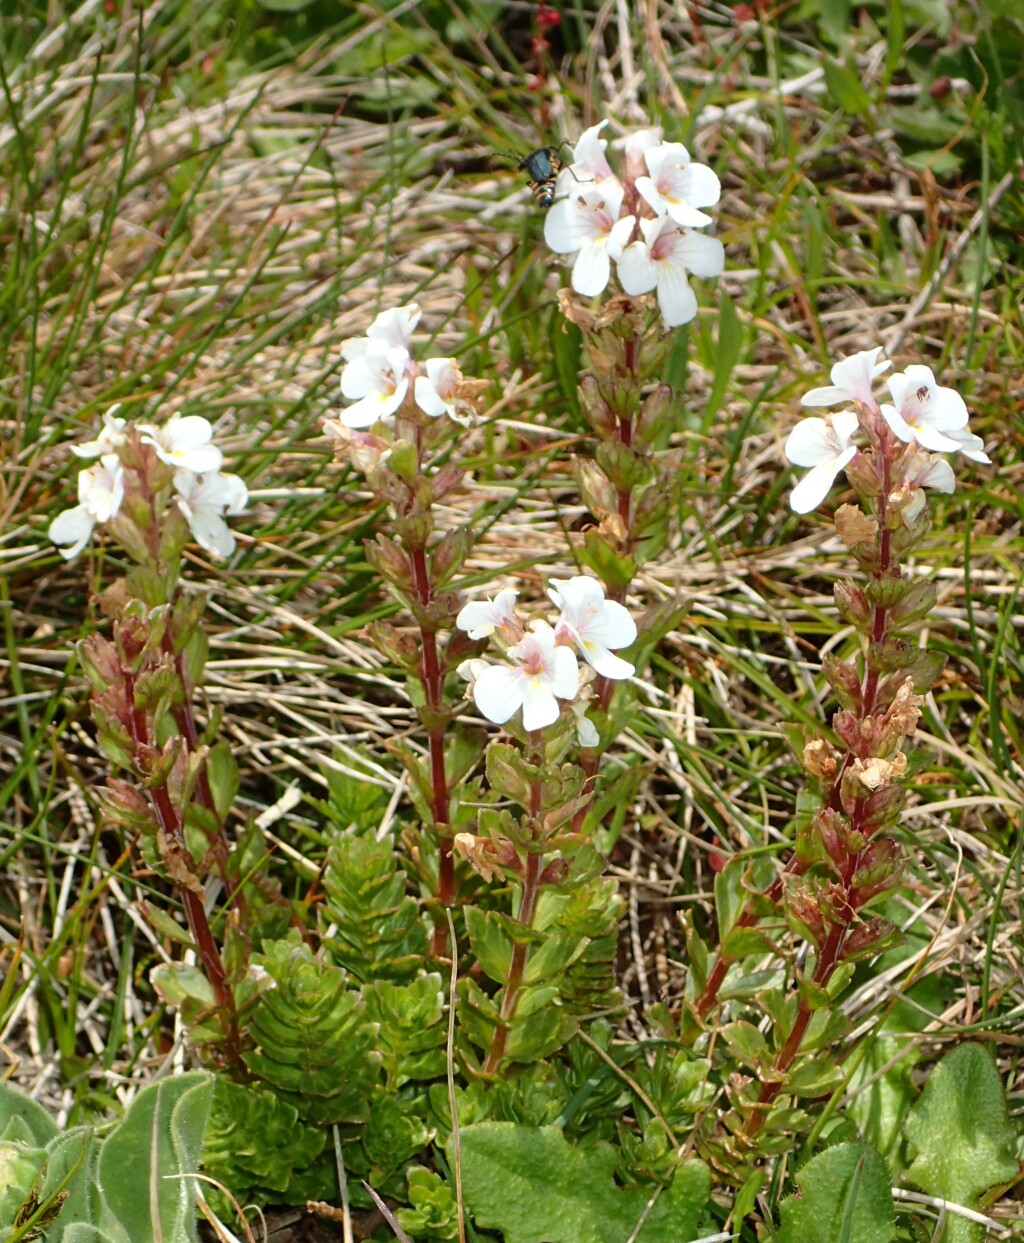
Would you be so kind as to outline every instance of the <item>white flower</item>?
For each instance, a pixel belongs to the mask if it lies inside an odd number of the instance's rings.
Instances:
[[[846,402],[854,402],[873,409],[876,403],[872,389],[874,379],[890,367],[891,363],[887,360],[877,361],[883,347],[877,347],[871,350],[859,352],[835,364],[831,370],[832,385],[813,389],[801,398],[801,405],[813,407],[832,406]]]
[[[102,456],[99,463],[80,471],[77,482],[79,505],[57,515],[49,524],[48,535],[53,544],[71,546],[61,549],[61,554],[67,561],[78,555],[88,541],[96,524],[110,521],[118,512],[124,495],[124,472],[116,453]]]
[[[218,471],[223,459],[221,451],[211,443],[212,427],[208,420],[201,416],[195,415],[182,417],[175,412],[167,422],[159,427],[147,424],[140,425],[141,442],[153,445],[160,460],[171,466],[201,474]]]
[[[575,644],[583,658],[602,676],[617,680],[631,677],[635,669],[632,664],[612,654],[611,649],[627,647],[636,639],[637,631],[635,623],[626,608],[617,602],[605,599],[603,587],[597,579],[580,575],[568,580],[550,580],[548,595],[561,612],[554,633],[557,642],[568,640]]]
[[[458,393],[464,377],[454,358],[432,358],[425,361],[424,366],[426,374],[416,377],[414,388],[414,399],[418,407],[431,418],[446,414],[454,421],[464,426],[469,426],[471,421],[459,406]]]
[[[245,507],[248,497],[246,485],[239,476],[232,474],[211,473],[199,478],[189,470],[177,470],[174,476],[174,487],[178,494],[177,505],[187,520],[193,536],[199,545],[215,556],[227,557],[235,550],[235,540],[223,517],[224,513],[237,514]]]
[[[377,315],[367,332],[367,339],[371,342],[390,348],[399,348],[408,352],[412,334],[421,316],[421,310],[417,304],[414,303],[384,311]],[[342,342],[343,357],[349,358],[349,354],[345,352],[345,347],[361,339],[357,338]]]
[[[579,745],[584,748],[597,748],[600,743],[600,736],[592,721],[585,714],[587,704],[583,702],[578,702],[569,706],[576,719],[577,735]]]
[[[103,425],[96,439],[77,445],[71,446],[73,453],[80,458],[87,459],[116,453],[126,439],[123,429],[126,424],[126,420],[117,416],[115,412],[121,408],[119,402],[102,415]]]
[[[923,365],[909,365],[905,372],[894,375],[887,382],[895,405],[886,404],[881,407],[882,414],[892,431],[900,440],[908,443],[915,441],[926,449],[939,452],[959,451],[962,443],[952,438],[951,433],[966,428],[969,415],[963,399],[955,390],[937,385],[931,369]],[[976,452],[974,445],[967,441],[972,452]]]
[[[953,493],[955,489],[955,478],[952,468],[945,458],[926,453],[919,449],[913,449],[904,462],[904,473],[903,486],[910,488],[918,488],[929,487],[944,493]]]
[[[618,181],[609,178],[601,186],[587,185],[579,187],[579,192],[555,202],[545,217],[544,235],[547,245],[558,253],[576,253],[571,280],[573,288],[583,296],[592,297],[601,293],[607,285],[610,275],[610,251],[620,251],[633,229],[634,219],[631,215],[618,219],[624,192]]]
[[[531,623],[531,632],[506,653],[515,666],[489,665],[480,670],[482,662],[468,661],[462,664],[474,678],[472,692],[476,705],[487,719],[497,724],[504,724],[522,707],[522,725],[529,731],[537,730],[553,723],[559,716],[558,698],[571,701],[575,696],[579,685],[579,671],[575,655],[570,648],[556,645],[553,629],[540,620]]]
[[[944,433],[947,438],[956,442],[958,450],[971,460],[984,464],[990,464],[991,460],[984,450],[984,443],[981,437],[969,431],[967,427],[948,429]]]
[[[601,183],[608,180],[617,181],[605,155],[607,140],[600,138],[600,132],[608,122],[603,120],[583,133],[573,149],[573,160],[560,177],[558,185],[559,193],[572,192],[572,181]]]
[[[651,147],[645,151],[645,159],[650,176],[637,178],[636,185],[638,191],[659,216],[666,214],[680,226],[699,227],[712,223],[712,217],[697,209],[714,205],[720,200],[721,186],[717,175],[706,165],[692,163],[688,152],[682,144],[672,142]]]
[[[343,354],[349,361],[340,374],[342,395],[355,403],[341,412],[341,422],[353,429],[370,427],[380,419],[395,413],[403,405],[409,386],[410,355],[405,347],[359,337],[342,343]]]
[[[656,220],[640,219],[640,227],[645,239],[626,245],[617,258],[617,274],[625,292],[634,296],[656,289],[662,316],[667,327],[674,327],[692,320],[697,312],[697,300],[687,280],[688,273],[704,277],[718,276],[724,268],[724,249],[720,240],[677,226],[667,215]]]
[[[824,500],[837,475],[856,454],[858,449],[848,442],[859,425],[857,415],[850,413],[840,413],[822,418],[813,417],[802,420],[791,430],[784,447],[785,456],[794,464],[812,468],[794,489],[790,499],[791,506],[796,513],[807,513],[815,509]]]
[[[460,611],[456,619],[456,626],[460,629],[466,631],[471,639],[477,640],[489,637],[495,630],[506,633],[511,629],[518,629],[519,625],[514,606],[518,593],[514,588],[504,588],[491,600],[468,602]]]

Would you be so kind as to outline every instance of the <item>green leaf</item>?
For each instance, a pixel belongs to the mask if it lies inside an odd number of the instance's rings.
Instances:
[[[765,1036],[749,1022],[737,1021],[723,1026],[720,1034],[738,1060],[755,1070],[770,1063],[771,1055]]]
[[[550,1126],[532,1127],[502,1122],[486,1122],[464,1127],[460,1136],[464,1196],[478,1228],[500,1230],[506,1243],[601,1243],[628,1238],[640,1243],[690,1243],[698,1237],[698,1226],[710,1192],[710,1174],[700,1161],[689,1161],[678,1168],[671,1183],[658,1197],[639,1231],[635,1233],[651,1198],[652,1187],[622,1189],[613,1181],[617,1160],[614,1148],[601,1142],[583,1151],[568,1143],[560,1129]],[[454,1165],[455,1157],[450,1139],[447,1146],[449,1161]]]
[[[60,1130],[45,1109],[35,1101],[6,1082],[0,1081],[0,1141],[30,1142],[33,1146],[41,1148],[60,1135]]]
[[[230,745],[224,740],[211,747],[207,759],[207,773],[216,810],[220,821],[224,821],[233,807],[238,792],[240,780],[238,769]]]
[[[491,979],[500,984],[504,984],[508,977],[513,945],[511,937],[500,913],[484,911],[478,907],[467,905],[464,909],[465,921],[473,952],[482,971]]]
[[[848,114],[855,116],[864,116],[870,111],[871,101],[863,87],[858,73],[848,67],[825,58],[822,63],[826,84],[833,100],[838,107]]]
[[[523,984],[537,984],[551,979],[562,972],[583,953],[589,942],[589,938],[565,934],[549,934],[541,944],[532,948],[529,954],[523,976]]]
[[[264,954],[254,955],[254,964],[265,967],[277,986],[260,994],[250,1015],[250,1033],[257,1046],[243,1054],[243,1059],[252,1072],[274,1087],[296,1108],[303,1119],[315,1123],[357,1122],[366,1119],[369,1097],[379,1077],[378,1026],[367,1018],[365,1001],[344,972],[314,956],[295,934],[288,940],[267,943]]]
[[[976,1210],[982,1195],[989,1189],[1016,1176],[1018,1168],[1014,1155],[1014,1133],[1009,1123],[1005,1097],[1000,1077],[990,1056],[979,1044],[967,1043],[947,1054],[932,1072],[922,1094],[907,1119],[905,1134],[917,1154],[905,1176],[927,1193]],[[950,1214],[942,1243],[980,1243],[983,1237],[981,1225]]]
[[[102,1145],[96,1168],[101,1199],[100,1228],[116,1236],[118,1225],[132,1243],[158,1237],[179,1243],[196,1238],[193,1174],[199,1167],[202,1141],[212,1098],[212,1078],[203,1072],[187,1072],[152,1084],[137,1095],[121,1120]]]
[[[741,857],[733,857],[726,865],[724,869],[715,875],[714,886],[715,909],[720,941],[724,942],[742,912],[747,900],[747,893],[743,885],[743,878],[748,865],[747,861]]]
[[[893,1153],[901,1139],[903,1121],[915,1094],[910,1072],[920,1056],[917,1046],[912,1040],[879,1036],[866,1043],[863,1056],[850,1081],[847,1113],[856,1122],[860,1135],[886,1157]]]
[[[741,357],[744,338],[743,326],[732,301],[722,290],[718,292],[719,305],[717,347],[714,355],[715,365],[712,386],[703,415],[704,426],[709,426],[712,419],[722,405],[733,372]]]
[[[506,1059],[513,1061],[529,1062],[548,1056],[561,1047],[572,1037],[577,1029],[576,1021],[569,1015],[548,1004],[543,1008],[516,1019],[512,1025],[506,1048]]]
[[[890,1243],[894,1234],[894,1217],[891,1184],[885,1163],[876,1151],[863,1144],[845,1143],[825,1150],[806,1164],[794,1177],[799,1191],[785,1199],[780,1206],[781,1226],[775,1243]]]

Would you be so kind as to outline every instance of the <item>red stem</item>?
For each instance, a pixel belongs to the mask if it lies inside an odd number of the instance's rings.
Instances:
[[[240,1059],[240,1043],[233,998],[218,947],[209,924],[203,894],[186,884],[179,885],[187,922],[206,976],[214,990],[219,1005],[228,1019],[227,1050],[230,1061],[236,1065]],[[175,843],[191,880],[197,874],[196,864],[185,844],[184,826],[170,797],[166,780],[149,791],[160,826],[167,839]],[[151,746],[150,734],[145,710],[135,706],[134,679],[130,669],[122,665],[126,701],[134,741],[139,749]]]
[[[496,1074],[502,1062],[519,1001],[529,948],[526,943],[516,943],[513,948],[508,974],[503,992],[499,1018],[483,1068],[483,1073],[487,1075]],[[518,921],[527,928],[532,927],[541,887],[540,882],[544,861],[542,852],[530,852],[526,859]],[[541,784],[533,781],[530,792],[530,816],[535,820],[539,817],[541,805]]]
[[[437,899],[442,908],[450,907],[455,899],[454,859],[450,834],[450,799],[445,768],[444,744],[445,728],[434,720],[428,722],[427,729],[431,772],[432,810],[438,840],[439,858]],[[443,694],[444,676],[439,657],[436,633],[433,628],[421,625],[421,675],[427,707],[433,718],[443,710]],[[425,549],[417,548],[410,553],[414,589],[418,601],[425,610],[433,602],[433,593]],[[448,928],[446,919],[439,916],[435,921],[432,948],[433,957],[443,957],[447,949]]]

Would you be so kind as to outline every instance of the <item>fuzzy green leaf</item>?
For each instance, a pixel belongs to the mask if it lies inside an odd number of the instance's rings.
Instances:
[[[462,1178],[465,1198],[478,1228],[501,1230],[506,1243],[606,1243],[613,1239],[633,1239],[640,1243],[688,1243],[698,1237],[698,1224],[710,1190],[710,1175],[703,1163],[691,1160],[678,1168],[671,1184],[658,1197],[638,1233],[633,1234],[650,1201],[652,1187],[621,1189],[613,1180],[617,1160],[614,1148],[601,1142],[584,1151],[571,1145],[558,1127],[533,1127],[501,1122],[484,1122],[461,1129]],[[455,1159],[449,1139],[448,1158],[453,1165]]]
[[[907,1173],[907,1178],[926,1192],[976,1210],[981,1196],[992,1187],[1015,1178],[1018,1168],[1014,1155],[1014,1133],[1009,1123],[1005,1097],[1000,1077],[988,1053],[978,1044],[968,1043],[948,1053],[932,1072],[922,1094],[908,1116],[904,1132],[917,1154]],[[982,1226],[951,1214],[942,1243],[981,1243]]]
[[[132,1243],[156,1237],[177,1243],[195,1239],[194,1181],[189,1176],[198,1169],[201,1147],[212,1095],[211,1077],[202,1072],[188,1072],[158,1081],[141,1091],[103,1144],[96,1167],[101,1199],[100,1228],[118,1238],[118,1227]]]
[[[895,1233],[891,1182],[884,1162],[877,1152],[863,1144],[846,1143],[827,1149],[807,1163],[795,1176],[799,1190],[781,1203],[781,1227],[776,1243],[889,1243]]]

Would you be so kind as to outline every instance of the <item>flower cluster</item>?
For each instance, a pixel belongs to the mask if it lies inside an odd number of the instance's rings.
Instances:
[[[804,419],[791,430],[784,447],[785,456],[794,464],[811,468],[791,494],[791,507],[798,513],[808,513],[823,502],[839,472],[864,456],[852,440],[859,429],[874,449],[893,437],[907,447],[894,461],[895,470],[889,482],[893,492],[910,495],[925,487],[952,493],[956,484],[949,462],[936,454],[960,452],[975,462],[988,463],[982,439],[968,430],[968,410],[961,396],[952,389],[938,385],[930,367],[914,364],[887,379],[892,402],[879,404],[874,394],[874,381],[891,366],[888,360],[880,359],[881,347],[852,355],[831,367],[832,385],[816,388],[802,396],[801,404],[808,407],[829,407],[845,403],[856,406],[856,413],[851,411]]]
[[[130,538],[138,533],[139,524],[150,525],[161,500],[172,500],[199,545],[214,556],[225,557],[233,553],[236,543],[223,515],[240,513],[248,501],[247,488],[239,476],[220,472],[222,453],[212,442],[212,427],[204,417],[174,415],[162,426],[146,423],[128,424],[114,406],[105,415],[97,438],[71,448],[81,459],[99,459],[78,474],[78,505],[55,516],[47,533],[67,560],[80,554],[97,526],[122,520],[119,533],[137,548],[146,544],[155,552],[160,539],[139,542]],[[130,509],[132,520],[123,516]]]
[[[364,429],[404,409],[434,418],[444,415],[458,423],[468,425],[472,420],[482,382],[464,378],[454,358],[428,358],[421,367],[412,357],[410,347],[412,334],[421,316],[421,311],[415,303],[382,312],[375,318],[365,337],[351,338],[342,342],[342,353],[346,363],[341,375],[341,393],[352,404],[345,409],[338,420],[325,420],[324,429],[337,440],[348,440],[347,429]]]
[[[697,302],[687,277],[717,277],[725,267],[722,242],[699,231],[713,221],[702,209],[717,204],[722,190],[717,176],[708,166],[693,162],[683,144],[663,141],[650,129],[636,132],[625,141],[622,177],[616,175],[605,156],[607,141],[599,137],[606,120],[584,132],[574,150],[574,160],[560,172],[556,186],[558,198],[546,216],[544,233],[548,247],[559,253],[575,255],[570,283],[577,293],[593,298],[607,288],[614,260],[620,286],[631,297],[655,291],[665,326],[671,328],[691,321],[697,313]]]
[[[458,614],[456,625],[474,639],[494,638],[508,663],[494,664],[480,658],[463,661],[457,672],[471,683],[472,698],[486,719],[503,725],[521,708],[523,728],[530,732],[552,724],[559,717],[559,699],[572,704],[581,746],[598,746],[597,732],[584,715],[589,678],[578,666],[577,653],[596,674],[615,681],[631,677],[634,666],[615,654],[613,649],[627,648],[637,637],[637,626],[624,606],[606,598],[600,581],[584,575],[565,580],[551,579],[547,594],[560,612],[553,625],[542,619],[533,619],[526,627],[515,611],[516,590],[504,588],[493,600],[467,603]]]

